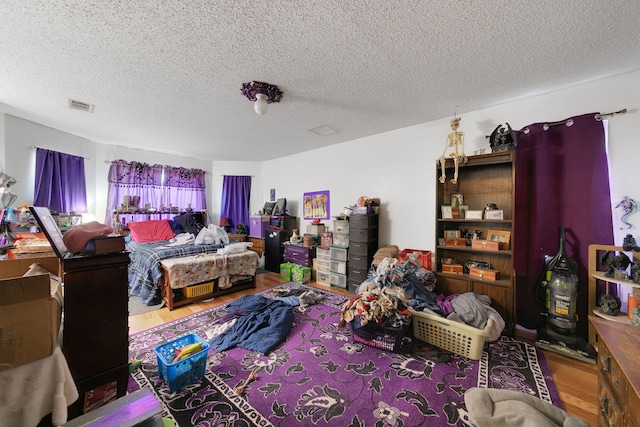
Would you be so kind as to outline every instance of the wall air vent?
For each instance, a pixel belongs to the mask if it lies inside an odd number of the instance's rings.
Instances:
[[[68,100],[69,104],[69,108],[72,109],[93,113],[94,109],[94,105],[76,100],[70,99]]]

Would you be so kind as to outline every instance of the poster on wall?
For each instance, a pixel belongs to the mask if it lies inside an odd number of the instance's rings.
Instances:
[[[303,217],[305,220],[324,219],[330,219],[330,194],[328,189],[324,191],[320,191],[305,193],[303,195],[303,207],[304,205],[303,213],[304,213]]]

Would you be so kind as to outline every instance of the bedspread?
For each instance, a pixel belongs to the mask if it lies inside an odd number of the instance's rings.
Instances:
[[[165,259],[188,256],[196,254],[213,253],[222,246],[209,244],[205,245],[194,245],[194,243],[177,246],[165,246],[170,242],[167,240],[154,242],[136,243],[132,241],[127,243],[127,250],[129,251],[130,261],[128,274],[130,295],[138,296],[141,302],[148,305],[156,298],[160,298],[160,290],[162,285],[160,281],[162,277],[163,273],[161,261]]]
[[[243,252],[226,255],[222,254],[201,254],[190,256],[163,260],[161,264],[167,272],[171,288],[176,289],[213,280],[221,277],[238,276],[254,276],[260,263],[260,259],[257,253],[249,250]],[[230,280],[226,280],[221,282],[231,286]],[[224,290],[224,285],[220,287]]]

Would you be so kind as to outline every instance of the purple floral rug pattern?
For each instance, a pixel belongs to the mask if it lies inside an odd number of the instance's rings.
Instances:
[[[294,283],[287,283],[278,287],[287,289],[303,287],[324,295],[322,303],[310,306],[306,310],[294,309],[294,326],[286,341],[266,356],[239,347],[221,353],[210,349],[205,377],[174,393],[169,392],[167,384],[159,378],[154,347],[187,333],[195,333],[204,338],[207,329],[225,315],[224,306],[215,307],[134,335],[130,339],[130,356],[143,361],[143,365],[130,376],[129,390],[148,386],[163,404],[166,416],[173,419],[178,426],[353,426],[468,426],[463,394],[471,387],[499,388],[520,391],[540,398],[557,406],[562,406],[543,355],[533,346],[505,337],[486,346],[481,360],[475,361],[448,353],[449,361],[439,362],[432,358],[410,353],[391,353],[353,342],[350,329],[338,329],[339,309],[345,297],[335,293]],[[256,379],[249,383],[242,394],[238,395],[233,389],[244,384],[252,370],[257,373]],[[268,297],[277,297],[276,292],[271,290],[260,293]]]

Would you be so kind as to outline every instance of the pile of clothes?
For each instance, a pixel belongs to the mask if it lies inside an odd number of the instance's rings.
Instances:
[[[341,323],[353,321],[359,322],[356,326],[374,321],[379,324],[387,324],[400,327],[410,322],[411,317],[407,307],[461,322],[480,329],[484,329],[489,318],[493,318],[493,325],[486,340],[493,341],[498,339],[505,326],[504,320],[492,306],[490,297],[471,292],[446,296],[436,293],[436,275],[413,260],[399,261],[395,258],[387,257],[380,261],[375,270],[371,272],[370,277],[358,287],[356,296],[345,302],[341,311]]]

